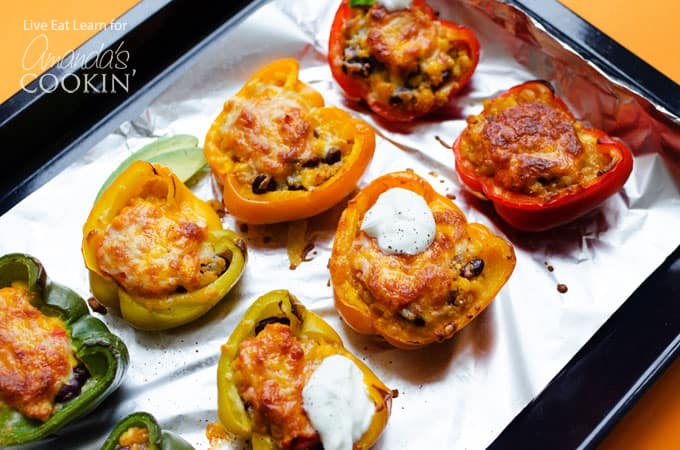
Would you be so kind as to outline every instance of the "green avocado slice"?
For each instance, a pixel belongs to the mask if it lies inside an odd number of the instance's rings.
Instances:
[[[207,164],[202,148],[195,147],[176,150],[171,152],[163,153],[147,160],[147,162],[161,164],[172,170],[182,182],[186,182],[203,167]]]
[[[111,174],[105,181],[97,194],[95,201],[100,197],[104,190],[126,169],[134,162],[140,160],[147,161],[160,155],[178,150],[190,148],[197,148],[198,144],[198,139],[190,135],[177,135],[173,136],[160,138],[155,141],[148,144],[125,159]]]

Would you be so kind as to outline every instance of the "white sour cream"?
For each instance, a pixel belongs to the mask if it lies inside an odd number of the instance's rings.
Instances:
[[[382,252],[388,254],[403,254],[416,255],[427,249],[434,240],[436,232],[436,225],[433,214],[423,197],[412,191],[402,188],[391,188],[380,195],[374,205],[368,210],[364,216],[361,229],[377,240],[378,245]]]
[[[378,3],[384,7],[388,11],[392,12],[397,10],[406,9],[410,7],[412,0],[379,0]]]
[[[363,379],[363,374],[356,364],[348,358],[340,355],[335,355],[325,358],[312,374],[303,389],[303,406],[313,426],[320,435],[324,450],[352,450],[353,444],[360,439],[368,429],[375,411],[375,407],[368,394],[367,388]]]

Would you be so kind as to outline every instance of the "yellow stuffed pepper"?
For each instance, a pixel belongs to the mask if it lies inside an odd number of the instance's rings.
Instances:
[[[328,324],[315,314],[306,310],[288,291],[278,290],[267,293],[254,302],[222,348],[218,369],[218,410],[219,420],[226,430],[234,435],[251,439],[253,450],[296,449],[317,448],[320,444],[327,448],[351,448],[355,450],[365,450],[373,445],[385,427],[390,414],[391,402],[396,393],[387,388],[370,369],[345,349],[339,336]]]
[[[194,320],[208,311],[225,296],[241,276],[246,259],[246,249],[244,241],[231,231],[223,229],[217,213],[205,202],[196,197],[170,170],[158,164],[137,161],[120,174],[97,200],[83,228],[82,252],[90,275],[90,286],[95,297],[106,306],[119,307],[123,318],[136,328],[147,330],[161,330],[176,327]]]

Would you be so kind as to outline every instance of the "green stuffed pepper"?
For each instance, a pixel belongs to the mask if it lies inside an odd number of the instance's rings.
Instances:
[[[137,449],[158,450],[194,450],[194,447],[178,435],[166,430],[162,430],[158,423],[151,414],[144,412],[138,412],[129,415],[119,422],[110,434],[102,446],[101,450]]]
[[[0,446],[4,447],[39,440],[53,433],[92,410],[119,386],[128,366],[128,351],[123,342],[109,331],[103,322],[91,316],[83,299],[70,289],[49,281],[41,263],[30,255],[10,254],[0,257]]]

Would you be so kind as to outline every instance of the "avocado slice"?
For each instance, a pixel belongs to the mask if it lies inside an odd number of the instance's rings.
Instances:
[[[134,162],[140,160],[146,161],[159,155],[177,150],[191,148],[197,148],[198,144],[198,139],[190,135],[177,135],[173,136],[160,138],[155,141],[148,144],[125,159],[111,174],[105,181],[97,194],[95,201],[99,198],[105,189],[126,169]]]
[[[174,172],[181,181],[185,183],[202,168],[207,164],[202,148],[195,147],[180,149],[170,152],[160,154],[147,160],[148,162],[161,164],[167,167]]]

